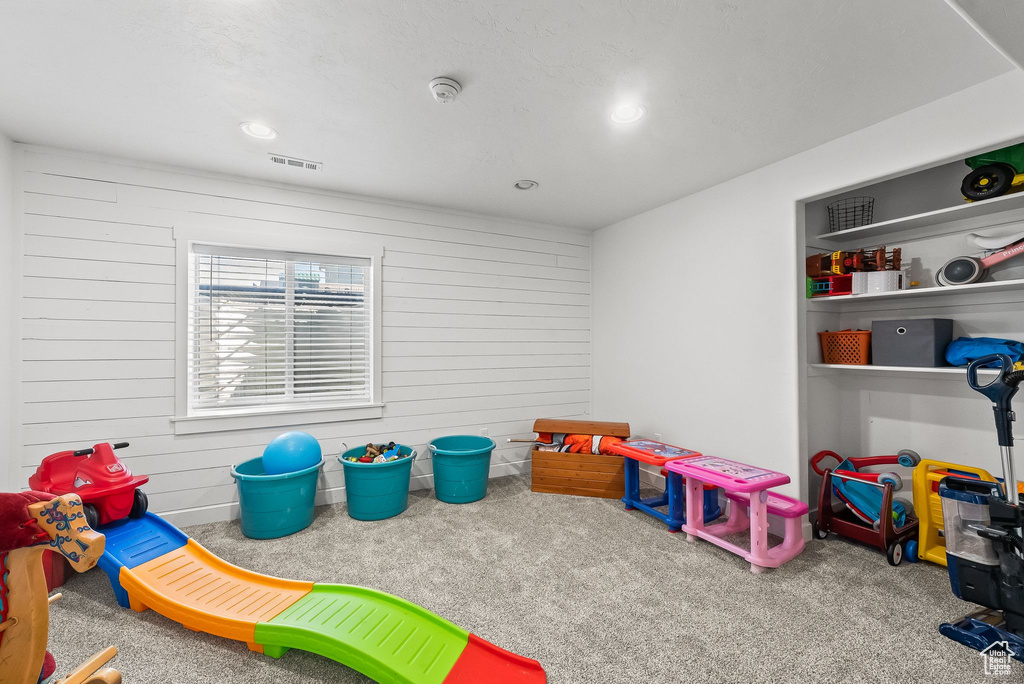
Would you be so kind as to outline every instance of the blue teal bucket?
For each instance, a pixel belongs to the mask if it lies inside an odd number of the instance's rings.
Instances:
[[[442,437],[434,440],[428,445],[432,454],[435,496],[441,501],[456,504],[473,502],[483,498],[486,494],[491,454],[496,444],[488,437],[468,435]]]
[[[416,452],[408,446],[398,445],[401,458],[394,461],[377,463],[361,463],[343,460],[348,457],[362,457],[365,453],[365,446],[349,449],[339,456],[344,471],[348,514],[353,518],[359,520],[379,520],[389,518],[403,513],[407,509],[412,464],[416,456]]]
[[[241,509],[241,525],[243,534],[249,538],[266,539],[282,537],[299,531],[309,526],[313,522],[316,490],[319,471],[323,464],[323,458],[317,464],[295,472],[269,475],[265,473],[261,456],[232,467],[231,473],[237,482]]]

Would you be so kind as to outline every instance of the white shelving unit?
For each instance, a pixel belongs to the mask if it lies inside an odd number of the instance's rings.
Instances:
[[[840,242],[869,241],[873,238],[880,237],[890,240],[903,234],[923,229],[936,233],[953,223],[970,223],[969,228],[991,226],[1011,218],[1019,211],[1024,218],[1024,193],[1015,193],[979,202],[968,203],[875,223],[860,227],[833,232],[820,233],[816,236],[819,240]]]
[[[996,472],[1001,468],[990,404],[967,385],[965,368],[948,367],[932,368],[824,364],[818,334],[819,330],[870,329],[872,321],[946,317],[954,321],[954,338],[985,336],[1024,340],[1024,257],[997,266],[983,282],[957,287],[936,287],[935,272],[953,256],[982,254],[970,235],[1001,236],[1024,231],[1024,193],[1020,192],[985,201],[965,203],[959,193],[959,180],[968,169],[957,159],[945,165],[845,191],[803,203],[798,220],[798,263],[813,254],[886,245],[886,249],[901,248],[904,262],[920,285],[903,291],[805,299],[801,282],[793,282],[799,292],[798,325],[801,332],[801,430],[806,459],[826,448],[850,456],[889,454],[910,447],[926,458],[966,464]],[[875,224],[829,233],[825,206],[834,200],[857,195],[875,196]],[[810,473],[808,497],[813,509],[816,505],[819,481]],[[995,371],[982,371],[984,378],[994,377]],[[911,497],[908,487],[897,496]],[[904,471],[908,483],[912,473]]]
[[[973,292],[995,292],[1019,290],[1024,290],[1024,278],[1018,278],[1000,281],[989,281],[953,287],[936,286],[932,287],[916,287],[906,290],[887,292],[832,296],[815,298],[811,300],[814,306],[821,305],[827,306],[840,305],[845,302],[866,300],[893,299],[915,299],[927,297],[957,297],[969,294]]]
[[[889,366],[832,364],[817,363],[809,365],[809,374],[814,375],[822,375],[835,373],[860,375],[877,374],[895,378],[900,376],[911,377],[933,376],[962,381],[966,378],[966,369],[961,367],[941,367],[937,368]],[[989,369],[982,369],[978,374],[982,376],[995,376],[997,371]]]

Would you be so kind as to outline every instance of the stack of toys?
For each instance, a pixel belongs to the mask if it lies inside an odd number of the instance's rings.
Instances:
[[[386,444],[376,445],[372,443],[368,443],[365,448],[365,455],[359,457],[353,456],[346,457],[343,459],[350,462],[371,463],[379,463],[395,461],[401,458],[400,447],[392,441]]]

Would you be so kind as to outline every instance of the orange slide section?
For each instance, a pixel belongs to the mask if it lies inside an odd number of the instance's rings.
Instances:
[[[244,642],[253,650],[262,652],[263,647],[255,643],[255,627],[257,622],[268,621],[310,592],[314,583],[274,578],[245,570],[224,561],[189,538],[186,545],[134,568],[121,567],[120,583],[128,592],[132,609],[140,612],[150,608],[190,629]]]

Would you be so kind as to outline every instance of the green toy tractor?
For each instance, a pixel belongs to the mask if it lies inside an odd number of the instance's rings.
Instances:
[[[1024,142],[966,159],[964,163],[973,169],[963,180],[961,190],[965,198],[972,201],[982,200],[1000,196],[1008,192],[1012,187],[1024,185]]]

